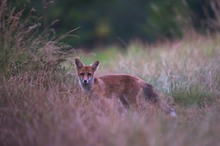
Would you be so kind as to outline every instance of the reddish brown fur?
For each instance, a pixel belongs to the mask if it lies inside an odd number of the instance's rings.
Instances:
[[[144,96],[147,101],[151,101],[153,103],[158,106],[159,105],[163,110],[172,115],[176,115],[172,108],[169,107],[166,103],[162,101],[154,91],[152,85],[151,85],[147,83],[143,80],[137,77],[135,77],[131,75],[121,74],[109,75],[98,77],[94,77],[95,72],[98,67],[99,63],[98,61],[95,62],[89,66],[83,64],[79,59],[75,59],[75,62],[78,73],[79,78],[79,82],[83,90],[90,93],[93,96],[99,97],[100,98],[105,97],[110,98],[114,96],[114,97],[118,97],[122,103],[125,107],[129,107],[130,104],[137,105],[137,99],[138,95],[140,95]]]

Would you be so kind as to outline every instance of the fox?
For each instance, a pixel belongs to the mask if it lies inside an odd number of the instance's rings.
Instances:
[[[173,117],[177,117],[176,113],[173,108],[171,108],[168,104],[168,103],[161,99],[157,93],[154,90],[152,85],[146,82],[142,79],[138,77],[128,74],[114,74],[106,75],[98,77],[95,77],[95,73],[98,68],[100,63],[98,60],[89,65],[85,65],[79,58],[75,58],[75,66],[77,71],[79,84],[82,89],[85,93],[87,93],[92,96],[95,96],[100,98],[103,97],[110,98],[114,96],[114,97],[119,98],[120,101],[125,108],[129,108],[131,104],[132,105],[137,106],[137,99],[139,96],[144,97],[146,101],[151,103],[162,110],[167,114]]]

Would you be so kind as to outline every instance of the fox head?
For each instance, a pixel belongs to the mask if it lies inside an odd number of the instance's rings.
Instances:
[[[92,86],[94,83],[94,74],[97,69],[99,65],[99,61],[95,61],[95,62],[89,65],[84,65],[82,61],[80,61],[77,57],[75,60],[75,64],[78,74],[79,82],[83,89],[88,90],[90,90]]]

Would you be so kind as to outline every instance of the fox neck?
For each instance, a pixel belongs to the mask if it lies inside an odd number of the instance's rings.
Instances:
[[[79,83],[82,89],[87,92],[91,92],[92,90],[92,88],[94,84],[94,78],[93,78],[89,81],[90,82],[86,84],[84,83],[79,79]]]

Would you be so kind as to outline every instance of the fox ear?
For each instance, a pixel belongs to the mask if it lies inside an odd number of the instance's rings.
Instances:
[[[99,61],[96,61],[90,65],[91,68],[95,71],[96,71],[99,65]]]
[[[84,65],[77,57],[75,60],[75,66],[77,70],[81,69]]]

